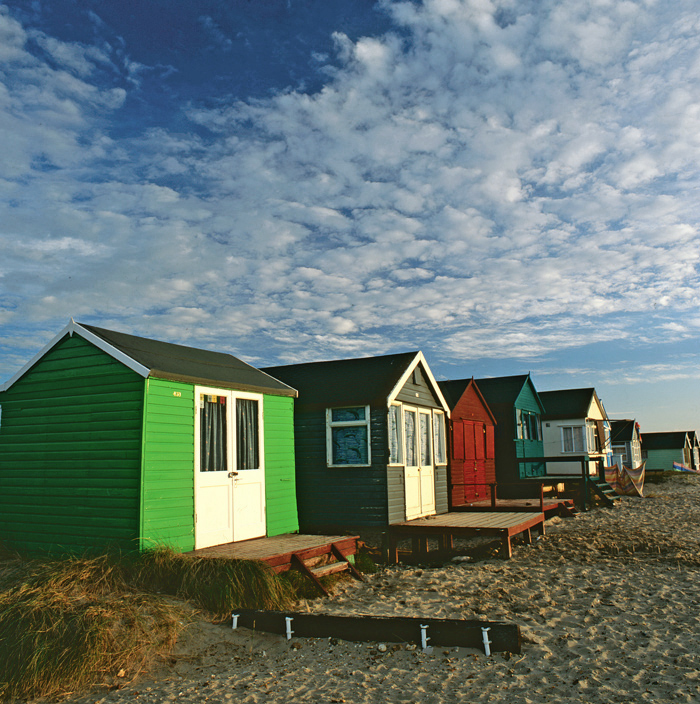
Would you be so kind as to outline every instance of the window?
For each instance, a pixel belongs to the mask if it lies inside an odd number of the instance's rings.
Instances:
[[[433,443],[435,458],[435,463],[439,465],[446,464],[446,445],[445,422],[445,417],[444,413],[437,411],[433,411]]]
[[[258,398],[240,397],[232,392],[210,393],[199,392],[199,472],[226,472],[232,470],[253,470],[262,468],[261,452],[260,413],[261,404]]]
[[[388,414],[388,431],[389,453],[389,464],[401,464],[403,459],[403,436],[401,420],[401,405],[395,404],[390,406]]]
[[[237,451],[237,470],[243,470],[260,469],[259,417],[257,400],[236,398],[236,429]]]
[[[417,440],[416,421],[416,412],[412,410],[404,410],[404,417],[405,442],[406,460],[406,466],[413,467],[418,466]]]
[[[585,452],[583,426],[565,426],[561,428],[562,434],[562,452],[576,452],[581,453]]]
[[[327,458],[329,466],[367,466],[372,463],[370,459],[369,406],[327,409]]]
[[[204,472],[217,471],[228,471],[227,458],[227,397],[207,394],[202,394],[200,401],[200,471]]]
[[[431,435],[430,429],[431,421],[431,414],[429,413],[419,412],[419,426],[420,452],[421,466],[425,467],[433,465],[432,458]]]
[[[516,439],[538,440],[542,440],[541,429],[541,421],[539,416],[535,413],[526,410],[516,409]]]

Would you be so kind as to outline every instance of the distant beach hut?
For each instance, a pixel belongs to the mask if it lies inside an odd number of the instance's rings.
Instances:
[[[673,471],[674,462],[690,469],[696,470],[700,469],[698,442],[695,431],[673,431],[671,432],[646,432],[641,434],[642,458],[646,460],[646,470],[651,471]]]
[[[547,462],[547,474],[560,476],[573,475],[580,478],[582,471],[581,462],[566,462],[566,457],[588,455],[588,475],[599,475],[599,463],[602,459],[603,466],[610,466],[612,457],[610,441],[610,424],[604,407],[593,387],[583,388],[557,390],[540,392],[539,396],[546,409],[542,418],[544,453],[547,457],[561,457],[561,462]]]
[[[449,435],[449,467],[448,471],[450,498],[450,506],[455,507],[489,498],[490,494],[489,484],[496,482],[495,455],[495,432],[496,420],[473,378],[439,382],[440,388],[450,408]]]
[[[181,551],[262,536],[298,531],[294,477],[293,414],[295,390],[233,356],[124,334],[72,322],[0,389],[0,539],[12,548],[28,550],[79,551],[109,547],[129,549],[165,544]]]
[[[496,478],[499,485],[498,496],[515,498],[529,496],[532,490],[523,485],[517,485],[524,479],[545,476],[545,464],[541,462],[526,462],[527,458],[544,457],[541,420],[545,409],[529,374],[513,376],[476,379],[476,383],[496,420],[495,437],[495,456]]]
[[[639,426],[634,419],[610,419],[610,439],[612,451],[612,464],[616,464],[620,467],[624,466],[634,469],[640,466],[642,461],[641,435]]]
[[[448,511],[446,428],[449,409],[422,353],[410,353],[272,367],[263,370],[299,391],[295,409],[297,492],[301,530],[326,531],[387,525]]]

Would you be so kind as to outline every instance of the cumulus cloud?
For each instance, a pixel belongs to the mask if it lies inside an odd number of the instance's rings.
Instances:
[[[698,212],[691,194],[697,189],[700,154],[700,49],[688,23],[696,23],[694,3],[682,1],[667,9],[662,3],[486,0],[426,0],[422,3],[384,1],[379,6],[394,22],[393,32],[354,40],[337,31],[335,65],[318,92],[283,91],[265,100],[190,100],[182,107],[192,131],[145,130],[137,137],[115,139],[108,126],[130,95],[99,80],[95,69],[110,59],[101,49],[32,33],[6,12],[0,14],[4,71],[0,75],[0,128],[15,135],[0,169],[1,228],[10,255],[0,266],[0,283],[12,296],[3,320],[31,319],[38,324],[77,314],[113,323],[114,327],[188,343],[224,348],[269,364],[420,347],[460,360],[537,358],[609,338],[638,339],[640,328],[621,324],[625,314],[666,309],[680,321],[652,321],[642,330],[645,341],[659,340],[696,309],[699,298]],[[228,41],[210,16],[199,20],[218,42]]]

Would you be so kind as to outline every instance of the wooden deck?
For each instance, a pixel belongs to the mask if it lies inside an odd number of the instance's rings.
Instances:
[[[544,499],[542,504],[538,498],[526,499],[497,499],[495,506],[489,499],[475,501],[451,508],[452,512],[543,512],[546,518],[556,515],[563,516],[569,516],[574,515],[574,500],[554,497]]]
[[[288,534],[277,536],[260,538],[208,547],[192,551],[186,554],[195,557],[215,557],[233,559],[260,560],[271,566],[277,573],[289,570],[294,561],[292,556],[308,565],[312,565],[333,554],[332,545],[336,547],[345,558],[354,555],[357,551],[357,541],[359,536],[336,536]]]
[[[389,526],[387,533],[387,562],[398,563],[398,542],[402,539],[411,538],[413,542],[413,557],[429,559],[428,541],[429,537],[437,537],[439,542],[438,552],[443,555],[453,551],[453,538],[458,537],[477,537],[492,536],[501,538],[506,557],[512,557],[512,537],[522,534],[529,544],[532,540],[532,528],[536,529],[542,536],[545,532],[543,512],[516,512],[497,511],[493,512],[454,512],[417,519]]]

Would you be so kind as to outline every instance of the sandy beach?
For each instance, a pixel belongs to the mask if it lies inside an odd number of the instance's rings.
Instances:
[[[435,648],[432,654],[392,643],[381,653],[374,643],[355,643],[323,639],[292,639],[197,621],[186,629],[171,657],[153,674],[137,677],[127,672],[117,688],[96,690],[69,700],[76,703],[229,701],[236,702],[458,702],[696,702],[700,700],[700,477],[680,476],[662,484],[646,486],[646,498],[624,498],[615,509],[596,509],[571,519],[555,518],[547,522],[547,535],[532,546],[515,542],[513,559],[450,563],[438,568],[395,566],[367,576],[367,582],[344,581],[331,598],[302,602],[296,610],[334,614],[394,615],[497,620],[519,624],[524,638],[522,654],[498,653],[486,658],[482,650]]]

